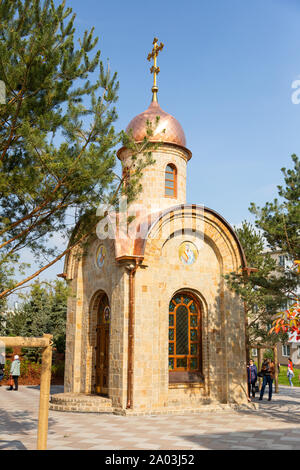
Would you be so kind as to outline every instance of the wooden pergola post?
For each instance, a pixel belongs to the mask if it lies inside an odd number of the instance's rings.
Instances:
[[[4,343],[6,347],[19,347],[42,348],[42,364],[41,371],[40,394],[38,427],[37,438],[37,450],[46,450],[47,446],[48,424],[49,404],[51,377],[52,353],[52,340],[53,336],[49,334],[44,334],[42,338],[20,337],[0,337],[0,342]]]
[[[42,353],[42,367],[41,371],[40,392],[39,415],[38,423],[37,444],[37,450],[45,450],[47,447],[48,423],[49,405],[51,378],[52,352],[52,335],[48,335],[44,334],[43,337],[48,338],[49,342],[48,346],[44,347]]]

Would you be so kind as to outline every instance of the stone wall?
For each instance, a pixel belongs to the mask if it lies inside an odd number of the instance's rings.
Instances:
[[[246,402],[245,335],[244,314],[240,301],[225,289],[223,274],[238,268],[241,264],[238,248],[231,234],[218,218],[205,212],[199,215],[204,221],[204,233],[189,232],[195,221],[196,214],[185,215],[183,227],[182,217],[174,212],[173,217],[165,223],[163,218],[148,236],[143,264],[148,267],[139,269],[136,274],[135,346],[134,389],[133,403],[135,409],[142,410],[173,406],[186,408],[196,406],[208,401],[242,403]],[[196,387],[185,384],[169,385],[168,356],[168,315],[169,303],[174,294],[182,290],[189,291],[198,297],[202,308],[202,345],[204,385]],[[191,266],[184,266],[179,259],[178,250],[182,241],[189,241],[198,246],[199,254],[197,261]],[[168,240],[166,234],[171,223],[173,235]],[[186,234],[182,235],[182,228],[186,228]]]
[[[161,144],[158,149],[152,151],[152,156],[156,163],[147,167],[143,171],[143,175],[141,181],[142,187],[142,191],[132,206],[131,209],[136,205],[140,205],[144,211],[150,212],[155,212],[179,204],[184,204],[186,201],[186,171],[188,155],[186,151],[180,147],[168,144]],[[176,197],[165,197],[165,171],[168,164],[175,165],[177,172],[177,192]],[[119,157],[125,166],[131,164],[130,152],[124,149]],[[138,158],[143,158],[141,154]]]
[[[151,228],[145,247],[144,259],[135,276],[135,317],[133,403],[133,412],[147,412],[174,409],[197,408],[205,403],[245,403],[247,391],[245,360],[245,333],[244,312],[239,300],[228,291],[224,283],[223,275],[239,268],[242,262],[238,245],[230,230],[218,216],[210,211],[190,206],[186,208],[180,207],[161,217]],[[91,243],[87,254],[78,260],[75,255],[69,257],[67,274],[71,282],[74,294],[68,302],[65,392],[93,393],[95,382],[95,358],[97,309],[101,295],[104,291],[108,296],[111,308],[109,365],[109,395],[115,408],[125,409],[127,394],[128,324],[128,275],[125,264],[115,260],[114,241],[101,241],[96,239]],[[169,384],[168,355],[168,315],[169,303],[175,293],[184,290],[198,297],[202,312],[202,348],[204,383],[196,385],[178,384]],[[178,248],[183,241],[190,241],[198,248],[198,260],[191,266],[183,265],[178,256]],[[97,249],[103,242],[107,251],[105,263],[101,269],[95,263]]]
[[[127,276],[126,270],[115,261],[114,242],[110,240],[94,240],[89,247],[88,253],[79,259],[71,281],[73,296],[69,298],[67,321],[67,337],[66,358],[65,391],[79,393],[95,393],[96,337],[97,315],[99,302],[103,293],[107,294],[111,309],[110,331],[109,386],[109,395],[114,405],[123,407],[126,400],[127,367],[124,358],[124,338],[127,342],[128,322],[128,285],[124,280]],[[97,250],[102,243],[108,252],[103,266],[100,270],[95,261]]]

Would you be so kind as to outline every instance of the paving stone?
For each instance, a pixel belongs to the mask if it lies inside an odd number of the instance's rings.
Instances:
[[[280,394],[276,394],[272,402],[259,403],[259,408],[255,410],[238,411],[219,410],[214,413],[205,412],[201,415],[147,416],[121,416],[110,414],[72,413],[49,411],[49,424],[48,449],[56,450],[84,449],[95,450],[194,450],[207,449],[211,450],[240,449],[252,450],[257,449],[300,450],[300,388],[280,387]],[[36,449],[36,444],[39,392],[37,388],[21,386],[18,393],[12,394],[0,387],[0,450]],[[289,413],[285,412],[288,403]]]

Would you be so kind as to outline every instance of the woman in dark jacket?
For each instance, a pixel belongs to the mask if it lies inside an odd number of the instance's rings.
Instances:
[[[263,399],[265,389],[267,383],[269,387],[269,396],[268,401],[271,401],[272,397],[272,390],[273,382],[275,375],[275,366],[273,361],[269,359],[266,359],[263,363],[262,365],[263,381],[262,387],[260,392],[260,396],[259,400]]]
[[[257,368],[252,359],[250,359],[249,364],[247,367],[248,381],[248,396],[250,399],[250,394],[252,390],[252,398],[255,398],[255,392],[257,377]]]

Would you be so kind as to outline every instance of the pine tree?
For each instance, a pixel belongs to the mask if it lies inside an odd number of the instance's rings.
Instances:
[[[21,301],[17,309],[8,313],[6,320],[5,327],[0,328],[1,334],[16,336],[33,337],[39,337],[46,333],[53,334],[54,347],[60,352],[64,352],[65,346],[66,319],[67,305],[67,298],[69,291],[65,281],[57,280],[49,283],[36,281],[32,284],[28,293],[23,294],[19,294]],[[28,350],[27,354],[36,358],[40,357],[40,352],[35,350]]]
[[[100,203],[114,204],[119,193],[128,193],[129,200],[133,200],[140,188],[139,181],[143,168],[152,162],[146,139],[139,147],[130,141],[130,136],[115,131],[114,124],[117,118],[115,105],[119,86],[116,73],[112,73],[109,66],[105,67],[100,59],[100,50],[95,50],[97,43],[93,29],[84,33],[77,46],[75,39],[76,32],[74,26],[75,15],[70,8],[66,8],[64,1],[56,7],[53,0],[0,0],[0,78],[6,85],[6,103],[0,107],[0,269],[5,266],[14,267],[20,263],[23,248],[29,248],[40,263],[40,269],[17,283],[13,282],[14,272],[10,273],[0,292],[0,299],[8,295],[65,255],[74,246],[85,241],[97,224],[96,209]],[[122,141],[134,147],[132,181],[124,186],[125,174],[120,178],[115,172],[116,157],[114,148]],[[58,233],[64,233],[66,242],[72,233],[72,244],[61,252],[54,248],[50,248],[49,240]],[[146,158],[136,159],[136,153],[144,152]]]
[[[226,277],[229,287],[240,295],[244,303],[248,319],[248,331],[249,345],[259,340],[259,342],[275,343],[279,340],[286,341],[288,332],[298,331],[300,334],[300,310],[296,304],[293,308],[290,304],[296,301],[300,283],[300,277],[293,265],[293,261],[300,258],[300,163],[297,155],[291,155],[295,167],[291,169],[282,168],[286,186],[278,186],[278,197],[272,202],[267,202],[262,209],[252,203],[249,210],[256,216],[255,225],[258,230],[245,221],[241,228],[236,230],[238,236],[244,249],[248,266],[256,268],[257,272],[252,272],[250,276],[240,273],[232,273]],[[290,261],[291,268],[278,266],[272,258],[270,253],[281,251]],[[275,318],[275,327],[271,328]]]
[[[245,311],[247,318],[247,335],[249,348],[255,344],[274,343],[278,342],[278,337],[274,334],[270,336],[269,333],[274,314],[280,309],[285,301],[286,293],[290,285],[283,271],[278,272],[276,260],[272,257],[270,253],[266,253],[263,236],[249,222],[244,221],[241,227],[235,230],[244,250],[248,265],[256,270],[249,275],[241,270],[226,276],[225,277],[230,288],[236,292],[241,298],[244,303]],[[285,335],[281,335],[280,339],[284,339]]]
[[[276,198],[273,202],[267,202],[264,207],[259,208],[253,202],[250,207],[250,211],[256,216],[255,226],[262,231],[263,235],[267,242],[270,249],[274,251],[279,250],[285,253],[292,260],[296,260],[300,259],[300,162],[298,157],[294,154],[292,158],[295,167],[291,169],[282,168],[282,172],[284,176],[285,186],[278,186],[278,194],[280,199]]]
[[[284,186],[278,186],[278,192],[279,198],[261,208],[252,203],[250,210],[256,217],[256,225],[262,232],[271,250],[278,250],[284,253],[286,257],[290,260],[290,264],[285,273],[286,283],[289,288],[286,291],[287,308],[283,311],[278,311],[271,332],[276,332],[297,333],[300,340],[300,299],[299,295],[300,283],[300,273],[292,263],[300,260],[300,162],[298,157],[294,154],[292,157],[294,167],[291,169],[282,168],[285,184]]]

